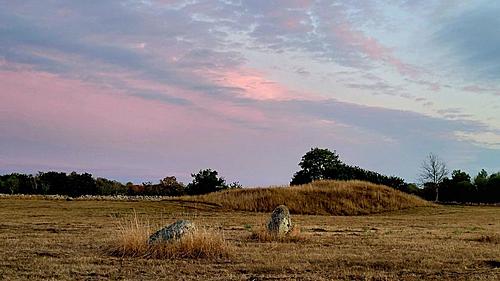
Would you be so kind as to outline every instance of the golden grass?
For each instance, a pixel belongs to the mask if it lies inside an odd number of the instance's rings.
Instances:
[[[451,280],[455,281],[478,280],[500,280],[500,246],[487,242],[478,242],[471,239],[482,237],[496,237],[500,232],[500,206],[434,206],[430,208],[416,208],[367,216],[338,216],[292,215],[292,223],[300,226],[301,233],[306,239],[304,243],[265,243],[249,240],[249,229],[262,225],[269,219],[269,213],[228,211],[205,204],[174,201],[149,202],[99,201],[32,200],[5,198],[0,200],[0,280],[198,280],[400,280],[405,281],[428,280]],[[102,250],[108,247],[118,228],[116,218],[129,218],[133,209],[139,216],[138,224],[148,225],[146,217],[152,227],[183,218],[188,218],[199,226],[213,226],[216,230],[222,229],[226,239],[235,250],[229,259],[163,259],[113,256]]]
[[[282,243],[290,242],[295,243],[304,242],[307,240],[303,233],[302,234],[298,226],[294,225],[291,231],[285,235],[278,235],[274,233],[269,232],[265,226],[262,226],[255,230],[252,230],[248,240],[252,241],[263,242],[284,242]]]
[[[204,258],[209,259],[226,258],[230,256],[233,250],[231,245],[225,238],[222,231],[212,228],[202,227],[198,227],[192,232],[185,235],[179,239],[167,242],[160,242],[149,244],[148,239],[153,229],[147,220],[142,220],[135,213],[132,217],[121,222],[116,232],[115,238],[107,249],[108,253],[114,256],[125,257],[138,257],[160,259],[191,259]]]
[[[210,258],[227,258],[231,256],[233,249],[229,242],[224,237],[221,231],[214,230],[213,228],[199,228],[191,233],[187,234],[178,240],[168,243],[157,243],[150,246],[149,255],[154,258]]]
[[[407,194],[385,186],[361,181],[318,181],[313,183],[298,186],[286,187],[251,188],[219,192],[193,197],[184,197],[185,200],[195,200],[219,205],[226,209],[232,210],[266,212],[271,212],[277,206],[283,204],[287,206],[291,213],[298,214],[333,215],[361,215],[391,211],[423,206],[429,206],[433,204],[415,196]]]

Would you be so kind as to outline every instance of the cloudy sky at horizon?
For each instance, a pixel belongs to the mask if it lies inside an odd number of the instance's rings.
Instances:
[[[88,171],[95,175],[126,181],[155,181],[172,174],[187,183],[190,174],[204,168],[214,168],[229,181],[238,181],[247,186],[288,183],[302,155],[312,147],[322,147],[337,151],[346,163],[415,181],[422,161],[430,151],[446,161],[450,169],[461,169],[475,175],[482,167],[491,173],[500,171],[500,1],[324,1],[302,0],[278,1],[178,1],[174,0],[126,1],[0,1],[0,173],[48,171]]]

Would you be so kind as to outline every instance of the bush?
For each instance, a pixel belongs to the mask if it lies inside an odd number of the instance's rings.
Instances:
[[[208,193],[219,191],[226,189],[228,189],[224,178],[218,176],[218,172],[214,170],[208,169],[201,170],[196,174],[191,174],[193,180],[187,187],[187,193],[191,195],[207,194]]]
[[[159,195],[175,196],[179,196],[184,195],[186,191],[186,186],[182,183],[178,182],[175,176],[168,176],[161,180],[160,182],[158,191]]]
[[[228,187],[228,189],[241,189],[244,187],[238,182],[232,182]]]

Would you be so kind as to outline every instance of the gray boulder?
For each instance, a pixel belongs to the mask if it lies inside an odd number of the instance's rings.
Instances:
[[[271,216],[271,219],[268,224],[268,231],[276,235],[285,235],[289,233],[292,229],[292,224],[290,216],[289,210],[285,205],[281,205],[277,207],[276,207],[273,212]]]
[[[173,240],[178,239],[187,234],[192,232],[196,229],[195,224],[191,222],[186,220],[178,220],[178,221],[159,230],[150,236],[147,243],[151,244],[159,242],[164,242]]]

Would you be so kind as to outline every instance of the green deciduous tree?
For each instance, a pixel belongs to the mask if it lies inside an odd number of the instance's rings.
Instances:
[[[224,178],[218,176],[218,172],[214,170],[210,169],[201,170],[195,174],[190,174],[193,178],[192,182],[188,184],[187,189],[187,193],[192,195],[203,194],[223,190],[228,188]]]
[[[445,178],[442,182],[440,188],[440,201],[457,202],[472,202],[476,200],[477,195],[476,188],[471,182],[471,177],[467,173],[460,170],[453,170],[451,179]]]
[[[306,174],[313,180],[319,180],[325,178],[326,172],[332,169],[336,166],[341,164],[339,157],[336,153],[336,151],[332,152],[327,149],[313,148],[303,156],[299,165]]]
[[[311,182],[315,180],[329,179],[340,180],[359,180],[368,181],[373,183],[386,185],[400,190],[406,187],[404,180],[398,177],[392,176],[387,176],[355,166],[350,166],[341,162],[335,151],[332,152],[327,149],[313,148],[303,156],[299,164],[302,169],[295,173],[290,184],[293,185],[303,184]]]
[[[174,176],[168,176],[163,179],[160,182],[159,186],[160,190],[159,191],[160,195],[175,196],[179,196],[185,194],[186,190],[185,191],[186,188],[184,184],[177,181],[176,177]]]
[[[301,170],[294,174],[291,183],[293,185],[302,184],[310,182],[316,180],[327,179],[327,173],[332,170],[337,166],[341,164],[338,156],[335,151],[333,152],[327,149],[315,148],[311,148],[311,150],[304,155],[301,159],[299,165],[301,168]]]
[[[19,190],[20,182],[17,176],[18,175],[12,174],[11,176],[7,178],[6,182],[6,186],[8,190],[10,193],[11,194],[17,193]]]

